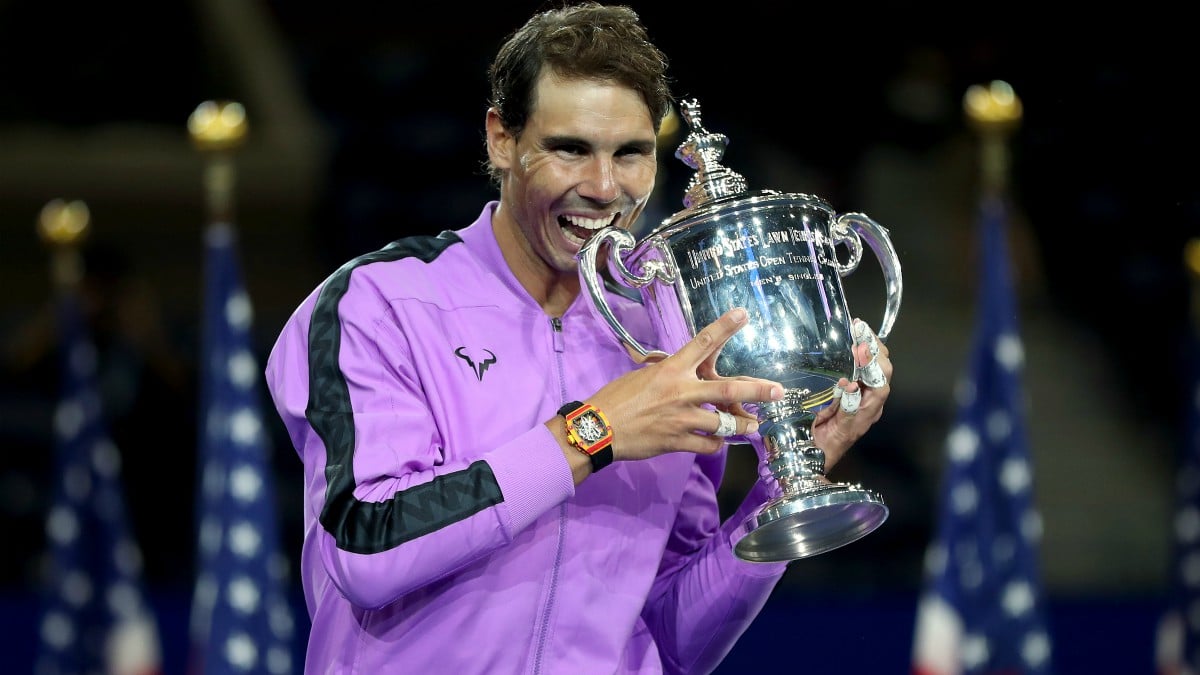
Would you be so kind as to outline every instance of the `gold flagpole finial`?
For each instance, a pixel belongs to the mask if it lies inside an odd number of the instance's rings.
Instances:
[[[1001,194],[1006,191],[1009,166],[1008,139],[1018,127],[1023,115],[1023,106],[1010,84],[1002,80],[994,80],[986,85],[974,85],[968,88],[963,100],[964,110],[970,126],[981,136],[981,166],[984,191],[989,194]]]
[[[195,147],[202,151],[223,151],[235,149],[243,143],[248,132],[248,124],[244,107],[240,103],[227,101],[214,101],[210,100],[200,104],[189,117],[188,122],[189,135]]]
[[[204,187],[210,226],[221,222],[227,225],[232,224],[235,169],[231,153],[243,144],[248,133],[248,124],[244,107],[240,103],[229,101],[215,101],[209,100],[200,104],[189,117],[187,127],[194,147],[206,156]]]
[[[1185,244],[1183,254],[1184,265],[1189,277],[1190,305],[1191,317],[1195,331],[1200,335],[1200,237],[1194,237]]]
[[[43,242],[52,248],[51,277],[56,286],[64,288],[76,286],[82,279],[84,271],[80,248],[88,234],[90,226],[90,213],[86,204],[78,200],[68,201],[61,199],[54,199],[43,206],[39,215],[37,226],[38,233]]]
[[[1200,281],[1200,237],[1189,240],[1184,247],[1184,260],[1186,268],[1196,281]]]

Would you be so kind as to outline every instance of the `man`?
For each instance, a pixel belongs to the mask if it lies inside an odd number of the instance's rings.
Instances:
[[[409,237],[349,262],[331,275],[303,302],[283,330],[267,364],[268,385],[306,470],[302,578],[312,624],[305,670],[311,673],[605,673],[708,672],[717,666],[763,605],[787,564],[745,562],[735,557],[728,539],[733,527],[779,489],[768,480],[757,483],[729,523],[718,523],[717,490],[725,463],[724,435],[753,433],[758,425],[741,404],[780,399],[779,383],[715,373],[715,356],[746,319],[744,309],[733,308],[670,357],[636,366],[581,298],[576,255],[591,234],[605,225],[633,228],[650,195],[656,177],[656,132],[670,105],[664,59],[629,8],[584,4],[537,14],[508,39],[491,65],[492,99],[485,121],[488,162],[500,193],[472,225],[434,237]],[[845,404],[823,410],[813,430],[831,465],[877,420],[890,390],[842,381]],[[615,294],[607,298],[614,313],[645,344],[655,344],[641,306]],[[877,345],[877,362],[886,377],[893,372],[885,346]],[[859,363],[871,357],[863,343]]]

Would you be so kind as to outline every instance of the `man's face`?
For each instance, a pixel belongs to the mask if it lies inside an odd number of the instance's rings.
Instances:
[[[491,155],[493,163],[505,170],[499,224],[519,231],[525,263],[540,269],[540,274],[576,275],[576,254],[592,233],[609,224],[628,229],[636,222],[654,187],[656,171],[655,132],[649,110],[637,92],[613,82],[562,78],[544,72],[536,86],[534,108],[520,137],[505,136]],[[498,121],[489,119],[489,135]]]

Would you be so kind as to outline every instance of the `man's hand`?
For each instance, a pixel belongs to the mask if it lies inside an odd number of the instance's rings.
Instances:
[[[745,325],[747,317],[745,309],[737,308],[727,312],[705,328],[674,354],[623,375],[602,388],[586,400],[606,413],[614,432],[614,455],[617,460],[643,459],[674,451],[685,451],[708,454],[718,451],[725,443],[724,437],[714,435],[722,420],[714,409],[732,414],[735,426],[733,434],[753,433],[757,428],[757,419],[745,411],[741,404],[782,399],[783,388],[780,383],[752,377],[722,377],[715,372],[714,362],[726,342]]]

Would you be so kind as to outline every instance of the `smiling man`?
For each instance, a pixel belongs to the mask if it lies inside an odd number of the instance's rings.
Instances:
[[[725,435],[754,433],[758,424],[741,404],[780,399],[784,390],[774,381],[718,375],[713,364],[723,344],[745,323],[745,311],[732,308],[672,356],[638,367],[581,298],[576,256],[588,238],[606,225],[632,229],[649,197],[656,178],[656,133],[671,104],[664,58],[630,8],[586,3],[538,13],[507,39],[489,70],[493,92],[485,120],[488,166],[500,193],[471,224],[431,237],[408,237],[342,265],[308,296],[285,325],[266,366],[270,392],[305,468],[302,580],[311,621],[306,673],[643,673],[712,671],[755,617],[785,570],[785,563],[750,563],[735,557],[729,539],[735,525],[779,490],[769,479],[755,484],[732,519],[720,523],[716,494],[725,465]],[[878,418],[890,390],[842,381],[843,389],[863,393],[857,411],[828,407],[813,428],[831,467]],[[645,345],[656,344],[640,304],[614,293],[607,300],[616,317]],[[886,347],[879,346],[878,364],[891,377]]]

